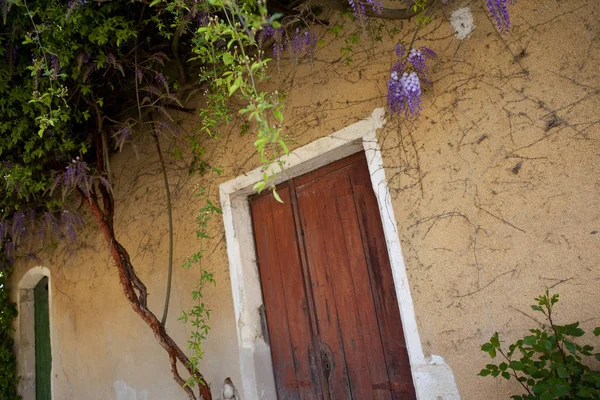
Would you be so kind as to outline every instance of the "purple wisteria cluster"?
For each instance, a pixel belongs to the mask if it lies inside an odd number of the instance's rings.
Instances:
[[[316,34],[313,33],[307,30],[301,32],[297,27],[294,35],[289,42],[289,50],[292,56],[292,58],[296,60],[302,57],[305,57],[311,60],[314,58],[314,54],[316,47],[317,43]]]
[[[357,21],[360,26],[365,26],[368,18],[367,11],[369,9],[376,14],[381,14],[383,7],[381,0],[347,0]]]
[[[133,133],[130,127],[125,125],[119,129],[114,133],[112,137],[114,138],[116,143],[115,147],[121,150],[125,143],[130,141],[132,137]]]
[[[57,56],[55,55],[51,55],[49,56],[50,64],[49,68],[50,72],[49,80],[56,80],[61,71],[61,68],[60,63]]]
[[[162,73],[157,73],[156,75],[155,73],[155,78],[156,82],[163,86],[168,90],[168,82],[166,76]]]
[[[17,211],[12,214],[12,218],[0,222],[0,248],[4,247],[4,252],[10,262],[14,261],[16,251],[22,243],[26,237],[33,238],[37,234],[38,242],[47,236],[61,238],[65,237],[71,241],[76,240],[77,230],[83,223],[82,219],[75,213],[65,210],[59,213],[47,212],[37,215],[35,210],[25,211]],[[68,164],[63,172],[56,175],[52,186],[52,190],[59,186],[63,189],[63,194],[76,189],[80,190],[84,195],[90,196],[94,179],[86,162],[77,157]],[[103,176],[97,182],[110,190],[110,182]]]
[[[308,30],[304,30],[296,29],[293,36],[288,35],[284,28],[273,28],[271,24],[266,24],[257,36],[260,45],[271,36],[274,40],[273,47],[273,57],[278,60],[282,58],[285,50],[287,49],[292,59],[296,61],[304,56],[312,61],[317,44],[317,39],[316,35]]]
[[[66,167],[64,172],[56,176],[53,185],[53,189],[61,185],[64,194],[76,189],[80,190],[86,195],[90,194],[92,183],[92,178],[90,174],[89,168],[86,162],[79,159],[79,157],[75,157]]]
[[[192,14],[192,15],[196,22],[200,27],[208,25],[208,24],[210,20],[210,14],[202,10],[200,10],[196,9]]]
[[[492,16],[496,22],[499,30],[502,32],[507,32],[510,28],[510,18],[508,10],[508,4],[515,4],[517,0],[486,0],[486,4]]]
[[[71,0],[67,2],[67,12],[66,16],[69,17],[72,12],[77,9],[87,4],[88,0]]]
[[[393,65],[388,84],[387,103],[392,113],[397,114],[403,113],[408,118],[417,116],[421,109],[421,103],[422,85],[431,85],[431,81],[429,68],[425,60],[436,57],[435,51],[423,46],[418,48],[413,48],[407,53],[405,45],[400,44],[396,46],[395,51],[398,59]]]
[[[83,225],[83,221],[80,216],[73,212],[66,210],[58,213],[46,212],[37,216],[35,210],[30,210],[26,212],[19,211],[14,213],[11,220],[10,218],[0,222],[0,248],[4,247],[4,253],[10,263],[14,263],[16,256],[17,249],[21,246],[26,238],[34,239],[40,242],[46,237],[66,238],[73,243],[76,239],[78,229]]]
[[[16,64],[17,56],[18,45],[12,43],[8,41],[4,44],[5,50],[5,54],[6,62],[8,65],[12,67]]]

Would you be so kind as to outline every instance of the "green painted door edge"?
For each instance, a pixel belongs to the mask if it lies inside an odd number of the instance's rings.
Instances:
[[[48,278],[44,277],[38,283],[34,289],[35,337],[35,365],[36,387],[36,400],[51,400],[51,349],[50,338],[49,315],[49,297]]]

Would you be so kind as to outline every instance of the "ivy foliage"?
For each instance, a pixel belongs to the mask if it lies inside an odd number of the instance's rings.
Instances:
[[[511,399],[520,400],[587,399],[600,399],[600,372],[589,367],[592,357],[600,362],[600,352],[595,352],[594,346],[577,344],[585,333],[579,326],[579,322],[563,325],[556,324],[553,319],[554,306],[559,300],[559,294],[550,295],[547,288],[545,293],[536,299],[537,304],[531,306],[532,310],[543,314],[547,323],[530,330],[530,334],[510,345],[506,353],[502,348],[500,338],[497,332],[480,349],[495,359],[499,354],[503,361],[498,364],[488,364],[480,371],[479,376],[501,376],[507,380],[516,379],[521,385],[526,393],[521,395],[513,395]],[[596,328],[593,333],[595,337],[600,336],[600,328]]]
[[[150,139],[178,131],[172,110],[188,113],[199,112],[201,124],[195,131],[170,136],[180,149],[176,154],[191,154],[190,171],[219,170],[204,159],[204,143],[219,138],[217,127],[233,118],[228,99],[236,95],[243,105],[241,113],[256,132],[255,146],[265,163],[288,151],[280,135],[283,116],[282,105],[277,94],[259,90],[259,82],[266,77],[266,60],[257,38],[264,25],[279,28],[276,16],[269,16],[265,1],[241,0],[213,0],[209,1],[181,0],[126,1],[118,0],[5,0],[0,3],[3,18],[0,27],[0,55],[5,61],[0,64],[0,173],[4,181],[0,188],[0,247],[11,265],[18,255],[24,255],[26,238],[65,237],[73,238],[77,220],[67,208],[80,197],[90,208],[113,244],[114,186],[109,162],[111,153],[122,148],[125,143]],[[196,354],[190,361],[173,349],[192,377],[188,384],[199,383],[202,396],[206,397],[208,387],[197,369],[197,360],[202,357],[200,342],[208,332],[209,309],[200,303],[189,314],[196,336],[190,337],[190,346]],[[198,111],[185,107],[185,100],[198,93],[204,98],[203,109]],[[202,271],[199,289],[192,295],[199,301],[203,283],[214,283],[210,272]],[[1,384],[14,387],[16,379],[8,374]],[[0,307],[14,310],[6,298],[0,298]],[[120,259],[129,259],[124,248]],[[6,322],[14,314],[6,310]],[[194,395],[184,387],[191,399]]]
[[[0,270],[0,398],[7,400],[16,400],[21,399],[16,390],[16,385],[18,378],[16,372],[16,358],[13,352],[13,348],[14,342],[11,336],[13,331],[12,323],[17,314],[16,306],[8,297],[8,293],[5,288],[9,275],[8,271],[4,271]]]
[[[240,114],[245,119],[244,130],[255,132],[254,144],[266,171],[256,190],[272,189],[276,199],[280,200],[271,183],[274,170],[269,165],[288,151],[282,128],[284,113],[284,97],[281,93],[262,90],[259,82],[268,77],[264,46],[273,45],[273,54],[278,57],[286,46],[295,55],[313,56],[317,39],[292,17],[289,36],[281,25],[282,16],[269,9],[265,0],[1,0],[0,51],[0,125],[0,247],[9,264],[13,263],[26,237],[74,238],[75,227],[79,222],[68,209],[73,200],[81,200],[90,208],[111,245],[117,242],[113,226],[115,188],[110,167],[110,154],[129,142],[135,144],[147,137],[156,141],[159,153],[158,135],[168,135],[176,143],[174,155],[190,154],[190,172],[219,171],[205,157],[205,142],[219,138],[218,127]],[[197,355],[190,361],[184,356],[178,358],[199,385],[203,396],[208,396],[209,388],[197,372],[197,360],[203,356],[200,344],[208,332],[209,309],[202,301],[202,287],[214,283],[212,275],[204,270],[194,298],[199,304],[185,316],[196,327],[188,345]],[[338,1],[352,13],[355,22],[364,27],[367,16],[386,12],[379,0]],[[130,264],[126,249],[119,247],[115,261],[138,289],[138,309],[145,309],[146,291]],[[171,110],[199,114],[200,124],[195,131],[179,133]],[[413,81],[402,81],[403,104],[410,88],[412,96],[419,96],[421,88]],[[203,109],[193,110],[186,107],[186,100],[200,94]],[[434,0],[413,1],[413,13],[424,11]],[[507,0],[494,0],[490,9],[500,16]],[[6,298],[0,297],[0,308],[13,310]],[[229,106],[231,96],[238,97],[239,111]],[[276,8],[289,2],[275,1],[269,3]],[[169,340],[171,355],[179,352]],[[214,207],[204,210],[212,215],[219,212]],[[422,55],[414,53],[415,68]],[[154,316],[149,310],[145,320],[153,320]],[[195,253],[191,260],[201,259],[201,253]],[[174,369],[174,377],[180,384],[181,378]],[[166,331],[158,334],[165,341]],[[190,399],[194,395],[187,387]]]
[[[169,109],[183,109],[182,100],[202,88],[207,106],[200,111],[202,123],[197,132],[185,135],[185,146],[194,153],[191,170],[204,170],[208,164],[202,159],[204,140],[218,136],[217,127],[232,118],[227,103],[230,96],[238,95],[248,104],[241,112],[258,125],[256,147],[265,161],[287,150],[278,127],[284,116],[278,96],[257,90],[257,83],[265,77],[266,60],[255,37],[265,23],[278,25],[273,18],[267,18],[266,4],[249,0],[200,2],[191,0],[111,1],[5,0],[3,4],[4,16],[0,37],[0,56],[7,60],[0,65],[0,171],[5,183],[0,187],[2,203],[0,221],[22,210],[57,211],[63,206],[62,192],[54,190],[58,176],[64,172],[65,166],[78,157],[90,167],[90,175],[110,179],[107,168],[98,164],[97,153],[102,145],[112,150],[153,129],[148,122],[161,117],[170,121]]]

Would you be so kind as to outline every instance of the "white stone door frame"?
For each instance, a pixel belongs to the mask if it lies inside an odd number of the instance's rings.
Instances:
[[[421,343],[395,218],[376,134],[377,129],[382,128],[385,122],[383,109],[375,109],[370,117],[302,147],[282,158],[285,168],[276,175],[274,184],[278,184],[358,152],[365,151],[372,184],[377,200],[384,230],[413,379],[418,399],[460,399],[452,371],[440,356],[424,356]],[[264,326],[261,315],[263,304],[261,287],[256,260],[254,240],[248,196],[254,193],[253,186],[263,178],[263,169],[259,168],[220,185],[220,197],[224,221],[240,356],[240,368],[243,398],[248,399],[276,399],[276,393],[270,349],[263,336]]]

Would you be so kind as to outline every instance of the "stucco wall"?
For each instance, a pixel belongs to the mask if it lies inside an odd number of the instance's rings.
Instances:
[[[509,390],[505,383],[475,376],[488,359],[478,348],[497,330],[509,341],[523,334],[534,323],[529,305],[547,284],[562,295],[557,314],[558,322],[582,321],[584,329],[599,325],[600,294],[597,261],[600,256],[600,119],[600,3],[593,0],[530,0],[512,6],[513,27],[509,35],[499,36],[493,29],[480,1],[464,1],[440,8],[431,25],[421,31],[415,43],[433,48],[440,57],[434,67],[434,86],[425,92],[421,118],[412,122],[392,117],[378,134],[394,206],[424,352],[443,356],[453,371],[463,399],[506,398]],[[77,245],[41,254],[40,260],[22,262],[13,277],[14,288],[29,267],[40,264],[51,270],[54,399],[177,399],[185,397],[172,380],[166,355],[125,300],[103,238],[90,220]],[[345,39],[328,37],[313,63],[273,68],[273,87],[283,88],[288,96],[285,130],[297,148],[370,115],[374,108],[385,106],[386,82],[393,59],[394,42],[385,34],[375,47],[367,36],[354,50],[352,67],[345,66],[339,55]],[[117,181],[117,233],[150,291],[150,306],[160,315],[166,278],[167,224],[162,180],[152,145],[138,142],[136,152],[130,146],[112,159]],[[251,135],[242,136],[235,123],[223,129],[220,141],[206,143],[212,164],[223,166],[223,176],[189,177],[184,161],[173,161],[168,170],[174,193],[176,266],[168,329],[184,347],[189,328],[177,321],[181,309],[192,306],[190,293],[198,277],[198,266],[186,271],[177,267],[198,247],[194,219],[204,200],[193,195],[203,186],[213,202],[218,202],[218,185],[260,165],[253,152]],[[206,356],[201,369],[218,393],[225,376],[239,383],[237,335],[222,222],[216,217],[209,226],[215,238],[205,242],[207,250],[202,267],[214,270],[218,286],[207,289],[206,298],[213,310],[212,331],[205,345]],[[457,40],[449,22],[451,13],[459,7],[470,7],[476,27],[468,38]],[[387,30],[397,25],[408,42],[413,23],[385,24]],[[194,122],[189,116],[180,116],[183,130],[192,128]]]

